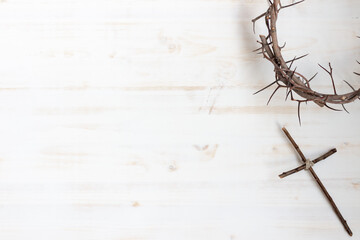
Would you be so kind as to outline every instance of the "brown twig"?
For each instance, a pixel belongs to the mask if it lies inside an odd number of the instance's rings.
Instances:
[[[300,166],[291,170],[284,172],[278,176],[281,177],[279,178],[283,178],[286,177],[295,173],[303,170],[306,169],[306,164],[304,164]],[[334,148],[329,151],[321,156],[313,160],[312,162],[315,164],[323,160],[324,160],[333,154],[337,152],[338,151]]]
[[[299,57],[289,61],[285,61],[282,55],[281,51],[284,46],[280,47],[277,34],[277,23],[279,11],[285,8],[294,6],[300,3],[304,2],[304,0],[299,1],[289,5],[282,6],[280,0],[272,0],[274,1],[269,1],[270,5],[266,12],[252,20],[254,26],[259,19],[264,18],[266,26],[268,30],[268,36],[260,35],[260,42],[261,46],[259,49],[264,58],[271,62],[274,66],[276,79],[276,83],[283,82],[290,93],[286,93],[293,96],[292,92],[295,92],[301,99],[293,97],[290,100],[299,102],[301,101],[311,101],[322,107],[327,107],[334,110],[329,104],[338,104],[342,105],[345,111],[344,104],[350,103],[360,98],[360,89],[356,90],[352,88],[353,91],[345,94],[337,94],[333,74],[333,69],[329,63],[330,71],[320,65],[330,76],[332,83],[334,94],[326,94],[315,91],[311,89],[309,83],[317,75],[315,75],[309,80],[301,74],[290,69],[295,61],[299,60],[306,56]],[[353,72],[357,75],[360,75],[359,73]],[[300,115],[299,117],[298,116],[301,125]],[[299,110],[297,114],[301,114]]]
[[[320,180],[315,172],[312,167],[309,167],[309,171],[318,184],[320,188],[330,203],[334,211],[338,217],[345,229],[351,237],[353,234],[345,219],[343,217],[332,198],[321,181]],[[301,150],[292,137],[285,127],[281,128],[285,134],[296,150],[300,156],[303,162],[306,163],[306,159],[304,155]]]

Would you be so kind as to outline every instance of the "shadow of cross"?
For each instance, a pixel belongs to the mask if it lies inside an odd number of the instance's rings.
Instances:
[[[304,164],[296,168],[289,171],[283,173],[278,176],[281,178],[283,178],[292,174],[298,172],[302,170],[309,170],[309,171],[330,203],[334,211],[338,217],[345,229],[351,237],[353,234],[345,219],[343,217],[332,198],[319,178],[313,169],[312,166],[318,162],[325,159],[333,154],[337,151],[336,149],[332,149],[328,152],[319,157],[312,161],[306,159],[304,155],[301,150],[292,137],[285,127],[281,128],[297,152],[300,156]]]

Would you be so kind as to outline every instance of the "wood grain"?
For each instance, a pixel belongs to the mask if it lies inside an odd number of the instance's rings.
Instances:
[[[325,163],[321,162],[314,167],[351,226],[355,237],[360,234],[360,125],[360,103],[348,105],[349,114],[332,112],[310,104],[302,110],[302,127],[298,126],[295,104],[283,101],[286,94],[275,96],[269,107],[265,106],[270,91],[253,97],[253,92],[270,83],[273,71],[268,64],[251,51],[256,48],[257,35],[265,30],[261,24],[257,24],[257,34],[253,35],[251,20],[267,8],[266,0],[179,1],[151,0],[144,1],[114,0],[99,1],[93,0],[61,0],[43,1],[5,0],[0,4],[0,238],[8,240],[21,239],[107,239],[116,240],[164,239],[347,239],[346,235],[327,202],[306,172],[297,174],[283,181],[277,178],[278,172],[295,167],[299,164],[290,145],[281,133],[281,126],[287,126],[308,158],[316,157],[336,146],[338,152]],[[343,78],[359,88],[359,79],[350,74],[360,68],[354,60],[359,59],[359,1],[311,0],[285,12],[279,25],[281,41],[288,41],[284,56],[292,57],[310,52],[310,56],[299,64],[300,71],[309,76],[318,71],[317,63],[332,62],[339,93],[347,90]],[[321,72],[312,86],[331,93],[331,81]]]

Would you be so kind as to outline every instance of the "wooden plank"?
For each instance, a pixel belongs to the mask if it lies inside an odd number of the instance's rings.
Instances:
[[[306,171],[280,181],[278,174],[299,164],[290,145],[281,132],[281,126],[286,125],[308,158],[314,158],[334,147],[338,149],[337,154],[314,166],[357,237],[360,232],[360,163],[358,159],[360,152],[360,102],[349,105],[350,115],[317,108],[313,103],[302,107],[303,126],[299,127],[294,102],[284,102],[285,93],[276,94],[270,106],[265,106],[271,90],[252,96],[255,92],[273,79],[271,66],[251,51],[256,48],[257,35],[265,30],[261,22],[257,23],[257,33],[253,35],[251,20],[268,8],[265,0],[180,1],[150,0],[128,1],[62,0],[42,1],[6,0],[0,4],[0,239],[128,239],[281,239],[346,239],[346,233]],[[281,40],[288,42],[284,54],[288,58],[310,52],[310,56],[299,64],[299,69],[308,76],[320,70],[316,64],[332,61],[339,92],[350,90],[341,80],[345,79],[359,87],[358,79],[351,73],[360,68],[354,60],[359,59],[358,18],[359,1],[312,0],[283,12],[279,23]],[[313,84],[315,88],[331,92],[331,81],[322,72]]]

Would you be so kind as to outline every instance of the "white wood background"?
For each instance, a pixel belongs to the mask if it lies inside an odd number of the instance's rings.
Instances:
[[[308,173],[303,172],[281,180],[276,175],[298,165],[300,161],[279,128],[285,124],[308,158],[314,158],[336,146],[338,153],[316,165],[315,169],[332,195],[357,238],[360,234],[360,101],[349,105],[350,115],[319,108],[312,103],[302,109],[303,127],[298,125],[295,102],[284,102],[284,91],[275,96],[269,107],[265,105],[271,89],[253,97],[253,93],[273,80],[272,66],[251,51],[256,48],[257,35],[264,32],[263,22],[257,23],[257,33],[253,34],[250,20],[267,9],[267,0],[32,0],[1,0],[0,8],[0,240],[45,239],[103,240],[178,239],[230,240],[241,239],[349,239],[328,203]],[[358,88],[360,80],[351,73],[360,69],[355,60],[360,60],[359,19],[360,2],[356,0],[310,0],[281,14],[279,24],[280,38],[288,43],[284,55],[289,58],[306,53],[312,54],[299,64],[299,71],[309,76],[320,70],[316,63],[332,62],[339,93],[350,90],[341,80],[346,79]],[[331,81],[321,72],[313,87],[331,93]]]

